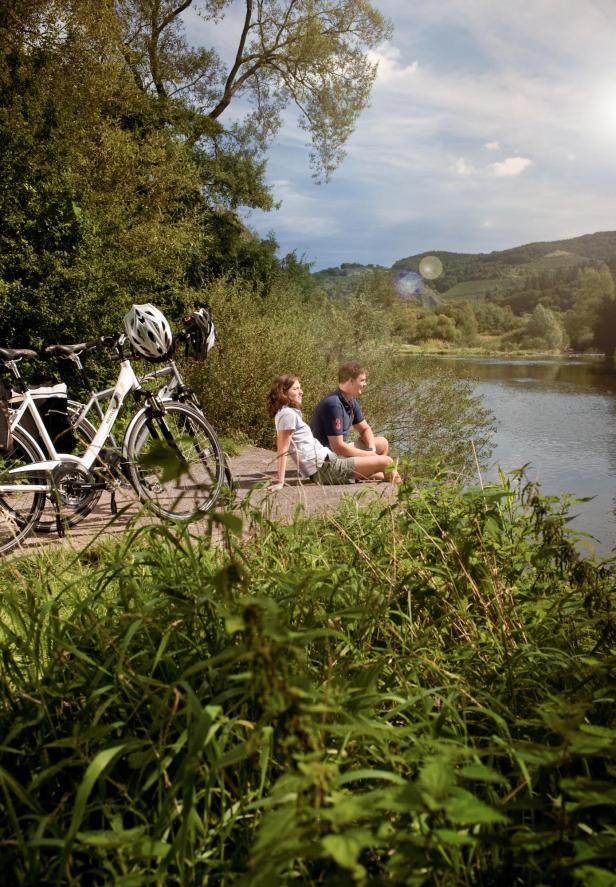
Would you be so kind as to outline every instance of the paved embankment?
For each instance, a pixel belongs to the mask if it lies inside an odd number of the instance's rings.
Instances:
[[[238,505],[249,496],[251,504],[260,509],[267,509],[268,516],[274,519],[286,521],[291,520],[299,504],[307,516],[332,514],[343,496],[348,496],[392,501],[396,494],[395,488],[389,483],[362,483],[351,485],[321,486],[300,480],[288,471],[287,483],[283,489],[275,492],[268,489],[268,484],[275,479],[276,456],[274,452],[256,447],[245,446],[238,456],[230,458],[231,467],[237,486],[236,493]],[[128,489],[117,497],[118,515],[112,516],[109,495],[104,494],[94,511],[76,526],[68,531],[61,541],[56,534],[31,537],[23,543],[23,548],[28,549],[55,544],[63,544],[78,550],[97,538],[108,536],[119,536],[131,521],[140,520],[140,504]],[[197,533],[208,524],[205,520],[191,524],[191,532]],[[142,520],[153,520],[149,517]]]

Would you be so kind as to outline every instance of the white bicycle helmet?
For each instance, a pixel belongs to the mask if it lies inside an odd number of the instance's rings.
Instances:
[[[127,337],[137,355],[152,360],[164,360],[173,351],[173,338],[170,326],[163,313],[152,304],[148,303],[141,305],[133,305],[124,318],[124,324]]]

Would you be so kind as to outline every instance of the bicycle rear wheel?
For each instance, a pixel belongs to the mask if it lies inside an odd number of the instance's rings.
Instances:
[[[86,517],[93,509],[101,498],[102,489],[88,489],[82,493],[75,481],[79,480],[79,472],[66,471],[54,492],[49,493],[42,513],[35,527],[35,532],[41,534],[56,532],[58,528],[58,517],[65,528],[73,527]],[[72,430],[78,440],[78,453],[84,451],[94,438],[96,429],[88,419],[84,418],[76,422],[82,405],[75,401],[69,401],[67,407]]]
[[[202,414],[189,405],[178,402],[165,402],[163,414],[159,417],[150,417],[145,409],[134,425],[126,445],[131,481],[142,501],[148,502],[158,515],[178,521],[189,520],[210,510],[219,497],[225,474],[223,454],[216,434]]]
[[[26,490],[27,484],[38,484],[46,482],[46,474],[34,471],[21,475],[9,475],[8,470],[37,462],[43,461],[45,457],[36,444],[19,429],[15,429],[12,433],[13,440],[11,450],[0,454],[0,483],[4,488],[0,493],[0,554],[8,551],[16,546],[32,532],[42,512],[45,502],[45,492]]]

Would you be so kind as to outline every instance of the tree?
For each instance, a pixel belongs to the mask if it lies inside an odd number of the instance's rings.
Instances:
[[[572,309],[565,314],[565,325],[573,347],[579,350],[585,350],[597,346],[595,339],[595,333],[601,324],[600,317],[602,306],[607,305],[614,296],[614,280],[609,270],[605,265],[598,268],[585,268],[579,271],[576,287],[574,289],[574,304]]]
[[[474,344],[477,338],[478,332],[478,323],[471,303],[466,300],[461,300],[457,301],[451,301],[436,309],[437,313],[445,315],[454,321],[459,336],[466,344]]]
[[[122,31],[122,53],[139,89],[157,96],[162,114],[177,123],[178,103],[188,138],[208,154],[231,142],[238,151],[264,147],[280,126],[282,110],[291,102],[298,108],[300,125],[312,140],[311,159],[316,173],[327,177],[342,159],[344,145],[367,101],[376,70],[366,53],[390,33],[390,26],[369,0],[174,0],[115,0]],[[243,19],[232,62],[226,66],[212,48],[191,48],[185,39],[182,15],[191,7],[213,29],[231,6],[243,7]],[[236,122],[225,132],[219,122],[231,104],[243,97],[252,109],[242,122]]]
[[[594,325],[594,340],[596,345],[605,355],[608,360],[613,360],[616,349],[616,294],[614,285],[613,272],[611,272],[612,276],[612,285],[611,290],[606,284],[601,301],[598,307],[596,321]]]
[[[486,334],[500,334],[504,332],[508,332],[516,327],[520,323],[513,313],[510,305],[501,305],[486,298],[485,300],[478,300],[473,306],[478,325],[479,332]]]
[[[533,348],[536,340],[544,341],[549,349],[561,349],[564,343],[564,331],[554,313],[540,304],[538,304],[529,319],[523,334],[523,341],[528,344],[533,343]]]

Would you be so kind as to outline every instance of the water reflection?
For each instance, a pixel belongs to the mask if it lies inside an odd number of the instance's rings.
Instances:
[[[516,381],[532,383],[541,386],[555,386],[560,390],[569,389],[587,393],[589,388],[608,393],[616,394],[616,373],[613,367],[606,365],[604,361],[578,358],[561,360],[549,359],[528,359],[480,358],[475,359],[451,357],[438,357],[437,360],[450,363],[456,374],[461,377],[479,380],[500,380],[509,384]]]
[[[577,518],[573,523],[577,528],[589,532],[598,539],[597,551],[606,555],[616,544],[616,373],[602,362],[582,359],[551,360],[547,359],[463,358],[439,357],[434,360],[447,362],[457,377],[474,380],[475,392],[483,397],[486,406],[497,418],[498,428],[495,438],[494,461],[508,471],[531,462],[530,477],[538,480],[544,493],[557,494],[567,491],[577,497],[594,496],[593,501],[576,507]]]

